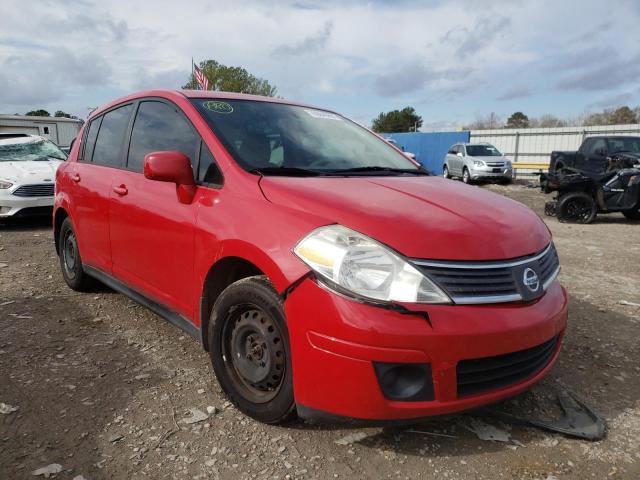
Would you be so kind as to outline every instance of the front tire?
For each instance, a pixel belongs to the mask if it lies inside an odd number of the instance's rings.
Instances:
[[[259,421],[270,424],[282,423],[292,417],[295,411],[290,346],[282,300],[265,276],[255,276],[239,280],[228,287],[220,294],[213,307],[209,325],[209,350],[214,371],[223,390],[233,404],[245,414]]]
[[[465,184],[471,184],[471,179],[469,171],[466,167],[463,169],[462,180]]]
[[[595,219],[597,212],[596,204],[593,197],[583,192],[574,192],[563,195],[559,200],[558,203],[557,215],[560,222],[567,223],[589,224]]]
[[[78,248],[77,239],[71,219],[68,216],[63,222],[60,229],[59,238],[59,258],[63,277],[68,286],[75,291],[86,291],[95,286],[95,280],[84,272],[80,252]]]
[[[449,179],[451,178],[448,167],[446,164],[443,168],[443,176],[445,179]]]

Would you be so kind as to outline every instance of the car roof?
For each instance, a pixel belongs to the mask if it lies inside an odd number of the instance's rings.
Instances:
[[[589,135],[585,138],[593,139],[591,138],[600,139],[623,139],[627,138],[640,139],[640,136],[630,135]]]
[[[89,119],[90,119],[119,104],[128,101],[134,101],[141,98],[150,97],[158,97],[171,100],[179,98],[198,99],[196,98],[209,99],[247,100],[270,103],[277,103],[316,109],[327,111],[341,115],[328,109],[302,103],[292,101],[281,98],[269,97],[257,95],[221,91],[185,90],[177,90],[155,89],[151,90],[140,91],[114,100],[96,109],[90,114]]]
[[[16,133],[4,132],[0,134],[0,145],[24,144],[36,142],[41,140],[45,140],[43,137],[35,135],[20,133]]]

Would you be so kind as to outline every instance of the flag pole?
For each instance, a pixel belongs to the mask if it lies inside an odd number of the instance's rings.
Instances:
[[[191,70],[192,74],[191,81],[193,82],[195,77],[194,74],[194,64],[193,57],[191,57]]]

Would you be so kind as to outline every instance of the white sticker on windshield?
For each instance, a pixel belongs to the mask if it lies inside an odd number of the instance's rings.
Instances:
[[[315,118],[336,120],[341,121],[343,121],[341,117],[335,114],[329,112],[323,111],[318,110],[304,109],[308,114]]]

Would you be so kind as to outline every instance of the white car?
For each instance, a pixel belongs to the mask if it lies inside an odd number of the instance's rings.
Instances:
[[[50,213],[53,205],[54,196],[55,174],[57,169],[67,158],[66,154],[52,142],[40,136],[14,133],[0,133],[0,219],[17,216],[24,216]]]
[[[513,175],[512,163],[493,145],[486,143],[459,143],[452,146],[449,150],[444,159],[443,166],[443,176],[446,178],[457,177],[461,178],[464,183],[470,183],[477,180],[496,180],[502,183],[507,183],[511,182]]]

